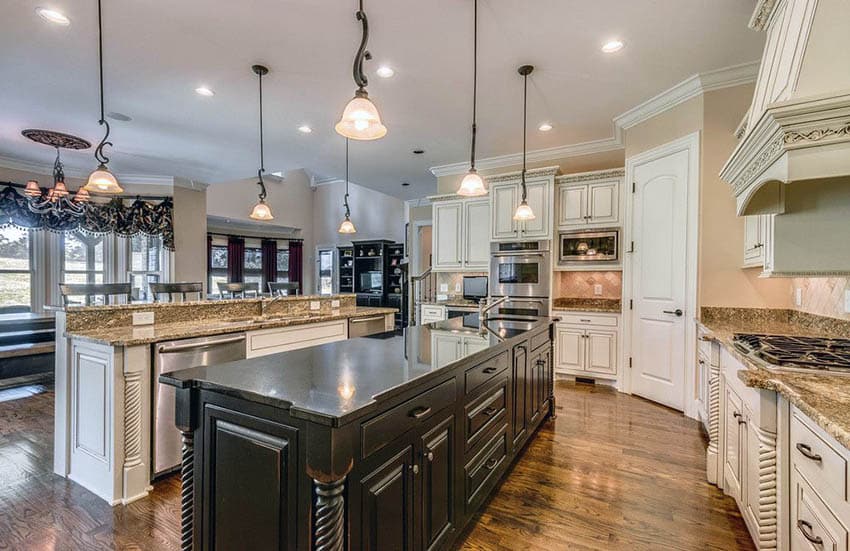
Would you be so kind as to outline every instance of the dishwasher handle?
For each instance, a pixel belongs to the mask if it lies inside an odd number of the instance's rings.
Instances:
[[[363,318],[351,318],[348,320],[352,323],[363,323],[365,322],[382,320],[386,317],[383,315],[378,315],[380,316],[375,316]]]
[[[191,349],[200,349],[218,345],[235,343],[247,340],[244,334],[239,336],[197,343],[190,343],[170,345],[160,345],[157,349],[158,353],[163,354],[179,352]]]

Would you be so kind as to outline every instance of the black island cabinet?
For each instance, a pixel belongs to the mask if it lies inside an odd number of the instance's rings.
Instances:
[[[210,367],[191,368],[161,376],[161,382],[177,387],[177,423],[184,440],[181,513],[183,549],[446,550],[456,542],[540,424],[554,413],[552,354],[552,319],[541,319],[522,332],[495,327],[480,329],[475,314],[429,325],[406,328],[403,335],[360,338]]]

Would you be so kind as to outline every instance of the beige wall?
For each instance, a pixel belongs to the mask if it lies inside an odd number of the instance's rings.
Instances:
[[[625,147],[625,157],[628,158],[670,142],[703,129],[703,96],[700,95],[678,105],[652,118],[626,130],[624,135]]]
[[[358,232],[353,235],[344,235],[337,232],[344,215],[343,201],[345,192],[344,182],[317,186],[314,196],[314,205],[313,226],[316,246],[333,246],[349,243],[353,240],[375,239],[387,239],[397,242],[404,242],[404,202],[400,199],[354,184],[349,184],[349,201],[352,221]]]
[[[207,275],[207,256],[206,191],[202,189],[191,189],[191,183],[183,179],[175,178],[175,186],[173,192],[174,209],[173,214],[173,222],[175,238],[175,253],[173,257],[173,276],[175,282],[188,282],[201,281],[206,289]]]

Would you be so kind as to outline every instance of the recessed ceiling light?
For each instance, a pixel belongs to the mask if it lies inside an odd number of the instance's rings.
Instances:
[[[403,182],[401,185],[404,187],[410,186],[410,183],[408,182]]]
[[[205,86],[201,86],[197,88],[196,87],[195,92],[198,94],[207,97],[211,97],[215,95],[215,92],[211,89]]]
[[[417,155],[421,155],[424,154],[425,151],[422,149],[417,149],[413,150],[413,153]]]
[[[128,122],[132,120],[132,118],[125,114],[118,112],[111,111],[106,114],[107,117],[111,119],[123,122]]]
[[[303,133],[308,134],[312,132],[312,128],[309,126],[305,124],[298,127],[299,132]]]
[[[49,22],[63,26],[66,26],[70,25],[70,19],[59,11],[41,7],[35,9],[35,11],[39,16]]]
[[[607,53],[614,53],[623,49],[624,45],[623,41],[617,40],[612,40],[605,43],[601,48],[602,52]]]
[[[551,124],[544,122],[538,127],[539,130],[543,132],[547,132],[551,130],[552,130],[553,126]]]
[[[384,65],[379,67],[376,72],[379,77],[386,78],[391,78],[394,74],[394,70],[388,66]]]

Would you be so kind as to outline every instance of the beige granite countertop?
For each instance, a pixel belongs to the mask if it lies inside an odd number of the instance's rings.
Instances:
[[[562,297],[553,299],[553,310],[560,311],[594,312],[613,313],[621,313],[621,299],[590,298]]]
[[[698,326],[704,331],[705,337],[716,341],[746,366],[746,370],[739,371],[738,376],[747,386],[774,391],[783,396],[846,447],[850,450],[850,376],[838,374],[814,374],[784,371],[772,371],[761,366],[759,362],[744,355],[734,347],[732,340],[735,333],[755,333],[848,338],[848,334],[843,323],[834,323],[828,320],[819,326],[817,321],[795,319],[793,315],[786,319],[779,315],[773,315],[769,309],[764,317],[744,316],[740,318],[697,320]]]
[[[439,306],[460,307],[464,307],[477,308],[479,304],[478,302],[461,298],[450,298],[446,300],[438,300],[425,302],[422,304]]]
[[[283,327],[331,321],[372,314],[376,315],[395,313],[398,309],[379,307],[356,307],[356,308],[317,314],[297,314],[278,317],[270,316],[266,318],[255,317],[251,318],[218,321],[212,320],[197,320],[141,326],[108,327],[89,330],[66,331],[65,336],[89,342],[114,346],[131,346],[178,339],[217,335],[226,333]]]

